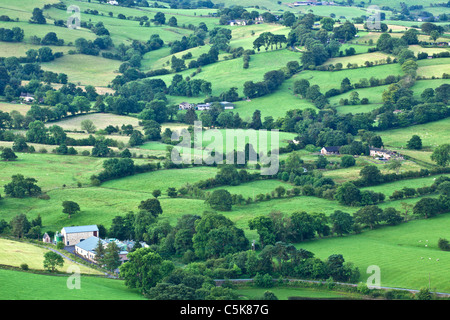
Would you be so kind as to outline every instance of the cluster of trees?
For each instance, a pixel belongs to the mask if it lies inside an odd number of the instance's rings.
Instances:
[[[230,20],[245,20],[247,24],[251,24],[255,22],[255,21],[260,15],[259,11],[254,10],[250,12],[245,9],[244,7],[240,6],[234,6],[230,8],[222,8],[218,11],[218,15],[220,18],[219,24],[223,25],[227,25]],[[268,13],[265,17],[269,20],[271,20],[266,22],[274,22],[275,20],[272,14]]]
[[[12,29],[0,28],[0,41],[11,42],[20,42],[22,41],[24,37],[24,30],[18,27],[13,27]]]
[[[41,235],[42,221],[41,217],[39,214],[36,218],[31,221],[29,221],[27,217],[24,213],[20,213],[15,216],[11,219],[9,223],[5,219],[0,220],[0,234],[9,234],[20,239],[26,237],[32,239],[39,239]]]
[[[264,73],[264,80],[259,82],[254,83],[253,81],[248,81],[244,83],[244,87],[243,92],[244,96],[250,98],[254,98],[263,96],[267,94],[273,93],[284,81],[287,75],[281,70],[275,70]]]
[[[108,180],[115,179],[140,173],[152,171],[160,169],[160,164],[147,163],[139,165],[134,163],[134,161],[128,157],[124,157],[120,158],[116,158],[108,159],[103,162],[103,170],[99,174],[93,175],[90,178],[92,185],[98,185],[103,182]],[[92,153],[94,154],[94,149]]]
[[[178,96],[186,96],[190,97],[193,96],[197,96],[201,93],[205,95],[210,95],[212,91],[211,82],[201,79],[183,79],[183,75],[177,74],[173,76],[172,81],[167,91],[169,95]]]
[[[286,36],[285,35],[281,35],[273,34],[270,32],[263,32],[254,40],[253,44],[253,48],[257,50],[258,52],[260,51],[260,47],[264,47],[266,51],[267,51],[269,47],[273,50],[273,45],[275,45],[275,49],[278,49],[279,44],[281,49],[282,48],[282,44],[287,42]]]

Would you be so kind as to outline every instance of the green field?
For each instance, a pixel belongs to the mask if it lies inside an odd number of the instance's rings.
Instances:
[[[366,273],[367,268],[372,265],[380,266],[381,275],[381,286],[417,289],[428,286],[429,277],[431,278],[431,290],[441,292],[450,292],[450,286],[445,275],[450,265],[450,254],[439,250],[437,246],[438,239],[448,237],[448,224],[450,220],[450,214],[445,214],[437,217],[424,220],[417,220],[404,223],[394,227],[385,227],[375,230],[345,237],[325,239],[307,242],[295,246],[314,252],[318,258],[325,258],[332,254],[338,253],[343,254],[344,258],[359,267],[361,274],[361,281],[365,282],[370,275]]]
[[[66,55],[53,61],[44,63],[41,65],[43,70],[67,74],[70,82],[81,85],[106,86],[119,74],[118,69],[121,63],[116,60],[105,59],[101,57],[78,54],[73,55]]]
[[[0,300],[144,300],[143,296],[138,292],[128,289],[125,285],[123,281],[103,278],[81,276],[80,281],[80,289],[70,289],[67,287],[68,277],[64,276],[55,276],[43,275],[14,271],[0,269],[0,281],[2,284],[2,290],[0,290]]]
[[[422,140],[423,147],[432,148],[448,142],[450,138],[449,125],[450,127],[450,118],[445,119],[425,124],[422,124],[404,128],[388,130],[380,132],[380,136],[381,136],[385,145],[400,148],[405,148],[409,139],[414,135],[418,135]]]
[[[126,125],[130,124],[134,127],[137,127],[139,121],[137,118],[128,116],[110,114],[108,113],[92,113],[90,114],[80,115],[75,117],[71,117],[60,121],[48,123],[46,125],[48,126],[57,125],[63,128],[64,130],[79,131],[81,130],[81,122],[84,120],[91,120],[95,125],[97,130],[106,128],[109,125],[115,126],[119,126],[119,130],[122,125]]]

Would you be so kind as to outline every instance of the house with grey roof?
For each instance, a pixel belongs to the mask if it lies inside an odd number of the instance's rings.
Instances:
[[[84,258],[93,262],[96,262],[96,254],[95,249],[97,248],[99,241],[101,242],[104,247],[108,244],[106,241],[99,238],[95,236],[91,236],[75,245],[75,253],[80,256]]]
[[[73,246],[88,238],[93,236],[98,237],[99,235],[99,228],[95,225],[87,225],[85,226],[80,226],[64,227],[61,231],[62,240],[66,246]]]

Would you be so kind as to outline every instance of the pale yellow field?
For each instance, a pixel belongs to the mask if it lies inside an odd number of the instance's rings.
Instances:
[[[4,102],[0,102],[0,111],[6,112],[10,113],[11,111],[15,110],[24,115],[27,113],[30,108],[30,105],[17,103],[18,104]]]
[[[44,254],[50,250],[32,244],[0,238],[0,264],[18,267],[23,263],[27,264],[30,269],[44,270],[43,264],[44,258]],[[65,259],[63,268],[58,268],[58,271],[67,271],[70,266],[79,266],[81,273],[94,274],[102,274],[101,272],[73,262]]]

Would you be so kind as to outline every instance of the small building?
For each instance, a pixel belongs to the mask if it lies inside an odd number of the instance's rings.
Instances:
[[[32,103],[35,99],[33,94],[27,93],[21,93],[20,98],[23,101],[27,103]]]
[[[225,101],[221,102],[220,103],[225,110],[230,109],[234,109],[235,107],[236,106],[232,103]]]
[[[92,236],[82,241],[75,245],[75,253],[80,256],[92,262],[96,262],[96,254],[95,250],[98,245],[98,243],[100,240],[104,248],[107,244],[107,242],[95,236]]]
[[[324,155],[337,155],[341,154],[339,152],[340,146],[331,146],[329,147],[323,147],[321,150],[321,154]]]
[[[45,233],[43,236],[43,242],[46,243],[52,243],[52,239],[51,238],[48,234],[49,233]]]
[[[109,1],[108,0],[108,4],[113,5],[119,5],[119,3],[117,1],[113,0]]]
[[[99,228],[95,225],[88,225],[84,226],[65,227],[61,230],[61,234],[63,238],[64,244],[67,246],[73,246],[79,243],[84,240],[89,238],[93,236],[98,238]]]
[[[207,103],[203,104],[197,104],[196,107],[197,110],[209,110],[211,108],[211,104],[210,103]]]
[[[192,108],[195,106],[192,104],[187,102],[183,102],[179,104],[179,110],[187,110]]]
[[[370,148],[370,156],[375,157],[379,157],[386,160],[390,160],[392,158],[396,158],[403,159],[403,157],[401,155],[394,151],[378,148]]]
[[[228,22],[230,26],[241,25],[247,25],[247,22],[244,20],[232,20],[228,21]]]

